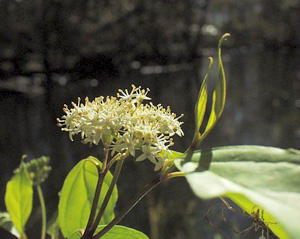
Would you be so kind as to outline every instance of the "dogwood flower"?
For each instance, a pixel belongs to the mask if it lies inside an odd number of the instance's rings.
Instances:
[[[116,97],[105,97],[101,96],[91,101],[87,98],[83,104],[79,98],[77,104],[73,103],[70,109],[65,104],[64,109],[65,114],[61,119],[57,119],[58,123],[62,130],[69,132],[69,138],[73,141],[73,135],[80,134],[83,143],[85,143],[97,145],[101,143],[106,149],[111,151],[112,156],[117,153],[126,152],[135,157],[138,150],[140,154],[135,161],[141,161],[147,159],[155,165],[155,170],[159,170],[163,165],[167,158],[160,156],[162,151],[166,152],[170,152],[169,147],[173,145],[173,141],[172,137],[176,134],[180,136],[184,134],[181,128],[182,122],[178,121],[183,115],[177,117],[176,114],[172,113],[170,107],[165,108],[160,104],[156,106],[150,102],[149,104],[142,104],[146,100],[152,100],[147,96],[149,89],[144,89],[132,85],[132,91],[120,90]]]

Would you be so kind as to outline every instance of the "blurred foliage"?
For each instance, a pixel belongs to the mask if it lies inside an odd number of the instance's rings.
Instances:
[[[242,1],[230,0],[215,0],[211,6],[212,12],[214,12],[211,17],[218,21],[223,30],[231,33],[235,39],[234,45],[261,45],[266,48],[277,49],[284,47],[293,48],[299,47],[300,39],[300,17],[299,13],[300,7],[300,2],[296,0],[262,0],[252,1],[246,0]],[[222,20],[219,16],[223,16]]]
[[[38,186],[39,185],[47,179],[48,175],[51,170],[51,166],[49,166],[50,162],[50,157],[44,156],[42,156],[42,157],[34,159],[31,160],[31,161],[23,163],[23,164],[26,169],[28,173],[29,178],[34,186]],[[15,174],[20,172],[22,170],[21,166],[14,171]],[[28,156],[24,155],[23,154],[23,159],[24,159]]]
[[[2,228],[6,231],[11,232],[12,234],[17,236],[18,237],[20,236],[13,224],[9,215],[7,212],[0,212],[0,228]]]
[[[81,56],[95,54],[108,55],[113,58],[116,64],[128,63],[137,58],[144,59],[146,54],[155,61],[159,58],[159,63],[163,63],[173,54],[174,48],[187,57],[198,47],[199,28],[196,32],[189,27],[193,24],[201,24],[203,20],[202,7],[192,1],[183,2],[179,1],[139,1],[135,0],[117,1],[54,1],[50,0],[38,1],[31,0],[27,1],[15,1],[3,0],[0,14],[0,22],[7,27],[1,29],[0,35],[2,58],[10,60],[14,63],[14,71],[21,73],[25,66],[28,71],[41,71],[48,67],[60,71],[74,68]],[[198,6],[199,11],[195,11],[195,5]]]
[[[285,46],[294,47],[300,45],[299,34],[299,0],[259,0],[255,1],[221,0],[155,1],[151,0],[146,1],[130,0],[102,1],[88,0],[82,1],[62,0],[35,0],[22,1],[1,0],[0,20],[3,27],[0,30],[0,75],[15,74],[42,72],[55,72],[64,73],[81,71],[80,65],[87,61],[91,69],[87,72],[93,72],[93,58],[101,58],[94,62],[98,67],[103,62],[103,68],[107,68],[112,71],[121,66],[129,67],[131,62],[137,61],[143,64],[166,64],[192,60],[200,56],[202,47],[214,47],[222,32],[231,32],[234,40],[231,44],[238,45],[255,45],[260,44],[274,48]],[[92,61],[88,58],[93,56]]]

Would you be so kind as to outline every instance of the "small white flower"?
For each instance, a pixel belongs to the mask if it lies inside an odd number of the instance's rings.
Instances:
[[[84,105],[78,98],[78,104],[72,103],[73,108],[69,109],[65,104],[64,110],[65,114],[61,119],[58,119],[58,125],[65,131],[69,132],[70,139],[73,140],[73,135],[80,134],[83,142],[97,145],[101,142],[104,147],[110,150],[112,155],[122,152],[127,151],[130,155],[135,156],[137,150],[141,150],[141,155],[135,160],[138,161],[148,159],[155,164],[155,170],[159,170],[163,165],[167,157],[161,157],[161,152],[169,152],[169,147],[173,145],[172,136],[176,134],[183,137],[183,132],[181,128],[182,122],[178,121],[182,116],[177,117],[171,111],[170,107],[164,108],[160,104],[156,106],[151,103],[147,104],[142,104],[143,100],[151,100],[148,96],[149,89],[145,90],[140,87],[132,86],[131,92],[127,91],[119,90],[117,97],[99,97],[92,101],[86,98]]]
[[[120,101],[131,101],[131,103],[140,103],[144,100],[151,100],[151,98],[147,97],[147,95],[150,90],[148,88],[145,90],[140,87],[135,87],[137,86],[132,85],[132,91],[129,93],[127,89],[124,91],[120,89],[119,88],[119,93],[121,94],[117,94],[117,97],[120,98]]]
[[[138,161],[142,161],[148,158],[153,164],[157,164],[156,155],[157,157],[160,151],[158,148],[152,147],[147,145],[143,145],[142,148],[142,154],[135,160]]]
[[[116,141],[112,146],[112,155],[116,154],[114,153],[117,152],[128,151],[129,154],[133,156],[135,156],[135,151],[136,143],[134,137],[127,132],[123,135],[119,135],[119,136]]]

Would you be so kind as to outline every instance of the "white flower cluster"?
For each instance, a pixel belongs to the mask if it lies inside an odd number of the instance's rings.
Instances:
[[[154,106],[150,101],[150,104],[142,104],[143,100],[152,100],[147,96],[149,89],[145,90],[132,85],[132,92],[119,90],[117,97],[99,97],[92,101],[86,98],[85,103],[81,103],[79,98],[77,104],[72,103],[73,108],[69,109],[65,104],[64,109],[65,114],[62,119],[58,119],[58,126],[62,127],[62,131],[68,131],[70,139],[73,140],[73,135],[80,133],[84,143],[94,144],[97,145],[101,142],[105,148],[111,150],[111,154],[127,152],[132,156],[136,156],[136,150],[142,151],[135,161],[141,161],[147,158],[155,165],[155,170],[159,170],[166,159],[166,152],[169,152],[169,146],[173,146],[172,136],[176,134],[183,137],[183,132],[179,120],[183,115],[178,117],[173,113],[171,113],[170,107],[164,108],[160,105]]]

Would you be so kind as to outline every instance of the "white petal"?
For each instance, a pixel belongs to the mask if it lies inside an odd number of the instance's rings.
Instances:
[[[145,154],[141,154],[136,160],[136,162],[142,161],[146,159],[147,158]]]
[[[154,171],[157,171],[162,168],[163,164],[163,162],[162,161],[158,161],[155,166]]]
[[[152,156],[148,156],[148,158],[153,164],[157,164],[157,162],[154,156],[150,155]]]
[[[135,156],[135,151],[134,147],[129,147],[128,149],[129,153],[133,156]]]

